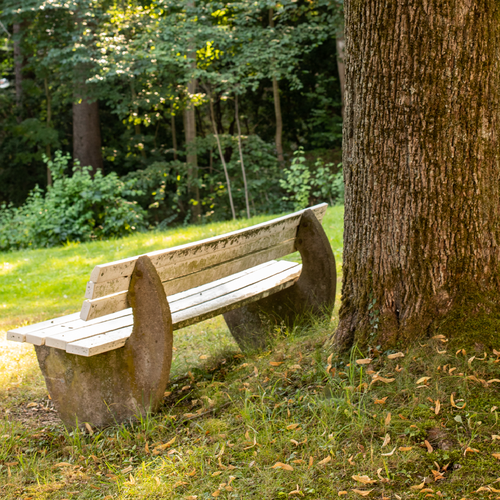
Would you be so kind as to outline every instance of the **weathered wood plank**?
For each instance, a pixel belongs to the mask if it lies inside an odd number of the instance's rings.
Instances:
[[[283,261],[279,262],[274,261],[273,265],[258,266],[252,270],[214,282],[207,286],[191,289],[189,294],[179,294],[169,297],[170,310],[172,314],[187,308],[200,304],[205,301],[213,299],[250,285],[266,277],[275,275],[297,265],[296,263]],[[86,322],[79,320],[76,328],[60,330],[49,329],[45,331],[46,336],[43,340],[46,346],[62,349],[66,349],[67,344],[133,325],[132,311],[129,309],[119,317],[108,321],[109,316]],[[38,342],[31,342],[41,346],[40,339],[34,339]]]
[[[72,314],[53,319],[44,321],[36,324],[29,325],[8,331],[6,336],[7,340],[22,342],[26,342],[26,335],[39,330],[64,323],[69,321],[80,320],[80,313],[74,313]]]
[[[227,262],[225,262],[207,269],[163,283],[167,296],[175,294],[216,280],[223,277],[232,275],[245,269],[253,267],[264,262],[285,256],[291,253],[295,250],[295,239],[291,239],[279,245]],[[82,306],[81,315],[81,319],[85,321],[107,315],[117,311],[125,309],[129,307],[127,296],[127,292],[121,292],[116,294],[96,299],[85,301]]]
[[[173,263],[209,254],[221,249],[249,243],[253,240],[258,240],[274,233],[277,226],[281,230],[298,226],[303,210],[261,224],[204,240],[146,254],[151,260],[154,266],[158,269]],[[131,275],[138,256],[96,266],[91,274],[90,281],[94,283],[104,282]],[[310,208],[315,214],[320,223],[328,206],[324,203]]]
[[[175,330],[197,323],[272,294],[293,285],[300,276],[301,265],[292,263],[292,266],[270,277],[262,270],[259,276],[268,276],[241,289],[231,291],[206,302],[172,313],[173,324]],[[118,348],[123,346],[133,330],[131,326],[130,329],[125,328],[101,335],[97,335],[67,344],[66,351],[75,354],[86,356],[90,356]]]
[[[173,251],[170,256],[171,263],[163,267],[157,267],[156,270],[163,282],[198,272],[224,262],[236,259],[252,253],[276,246],[285,241],[295,238],[298,226],[290,227],[275,226],[269,229],[275,233],[259,238],[252,238],[248,241],[240,238],[240,244],[228,247],[223,247],[206,254],[203,249],[195,255],[186,255],[184,251],[176,257]],[[85,298],[90,299],[98,298],[128,290],[130,275],[107,281],[95,283],[90,280],[87,284]]]

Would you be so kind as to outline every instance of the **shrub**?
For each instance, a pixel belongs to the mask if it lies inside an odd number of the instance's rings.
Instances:
[[[63,173],[67,169],[70,156],[57,151],[54,160],[43,157],[52,174],[54,184],[44,193],[37,185],[30,193],[25,203],[18,208],[4,204],[0,205],[0,249],[4,250],[55,246],[66,242],[119,237],[145,227],[145,212],[135,202],[126,200],[139,194],[133,182],[124,182],[114,173],[105,176],[99,170],[93,178],[90,174],[91,167],[81,167],[76,160],[71,177]]]
[[[332,172],[333,163],[325,164],[321,158],[317,158],[313,170],[307,165],[303,147],[294,152],[294,156],[290,168],[284,170],[284,178],[279,181],[281,186],[288,194],[282,199],[292,203],[294,210],[299,210],[319,202],[329,202],[331,206],[337,203],[343,203],[344,199],[344,187],[342,170],[336,173]],[[341,169],[342,163],[336,166]]]

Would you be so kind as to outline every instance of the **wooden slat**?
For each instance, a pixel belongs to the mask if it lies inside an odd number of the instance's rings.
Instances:
[[[162,281],[167,281],[198,272],[224,262],[240,258],[246,255],[273,247],[285,241],[296,238],[297,226],[291,227],[287,227],[283,230],[278,231],[282,227],[276,226],[276,233],[256,239],[252,239],[248,241],[241,239],[239,245],[232,246],[227,248],[223,247],[207,254],[195,255],[196,256],[181,254],[177,260],[173,253],[170,264],[163,267],[156,267],[156,270]],[[128,290],[131,277],[129,275],[108,281],[95,283],[90,280],[87,284],[85,298],[92,299],[103,297]]]
[[[87,322],[80,319],[79,314],[67,316],[65,321],[57,325],[53,325],[45,328],[41,328],[36,331],[26,334],[25,342],[31,343],[35,345],[45,345],[45,339],[50,336],[56,336],[59,334],[68,333],[82,328],[91,327],[96,324],[111,321],[131,313],[131,308],[129,311],[125,310],[114,313],[103,318],[92,320]]]
[[[271,260],[285,256],[291,253],[295,250],[295,239],[291,239],[279,245],[227,262],[225,262],[202,271],[185,276],[163,283],[167,295],[172,295],[210,282],[220,278],[234,274],[243,270]],[[128,303],[127,292],[123,292],[97,299],[89,300],[85,301],[82,306],[81,315],[82,320],[86,321],[113,313],[130,307]]]
[[[232,291],[236,291],[252,284],[266,276],[272,276],[285,271],[299,264],[284,261],[278,262],[274,261],[271,265],[258,266],[252,270],[213,282],[208,285],[189,290],[187,294],[183,293],[172,296],[168,298],[172,315],[188,308],[227,294]],[[71,343],[133,325],[132,311],[128,310],[127,315],[108,321],[102,321],[110,316],[87,322],[79,320],[78,325],[94,323],[87,327],[81,327],[70,330],[51,332],[49,329],[45,340],[45,345],[65,350],[67,345]],[[178,328],[174,321],[173,330]]]
[[[38,323],[15,329],[8,331],[6,336],[7,340],[22,342],[26,342],[26,335],[39,330],[71,321],[78,320],[80,319],[80,313],[73,313],[73,314],[60,317]]]
[[[212,299],[182,310],[173,313],[172,317],[174,324],[174,329],[179,329],[210,318],[268,296],[293,285],[300,275],[301,265],[291,263],[291,266],[272,276],[263,270],[253,279],[264,278],[245,287],[237,290],[233,290],[221,296],[217,296]],[[125,344],[132,331],[132,326],[101,335],[97,335],[67,344],[66,348],[67,352],[84,356],[91,356],[121,347]]]
[[[251,241],[259,240],[280,231],[284,231],[289,228],[298,227],[303,210],[264,223],[211,238],[198,242],[191,243],[176,247],[152,252],[147,254],[156,268],[166,267],[170,264],[214,253],[219,250],[244,244],[249,245]],[[90,281],[94,283],[104,282],[131,275],[135,266],[135,262],[139,256],[96,266],[91,274]],[[320,223],[327,208],[327,203],[311,207]]]

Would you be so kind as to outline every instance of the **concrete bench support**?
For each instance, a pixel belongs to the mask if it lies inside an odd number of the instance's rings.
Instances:
[[[296,240],[296,248],[300,252],[302,260],[302,272],[297,282],[291,287],[247,305],[224,314],[225,320],[232,334],[242,350],[255,350],[265,348],[267,340],[266,335],[269,331],[269,324],[283,322],[290,327],[298,320],[304,322],[310,321],[316,318],[322,319],[331,317],[335,301],[336,287],[336,267],[334,255],[327,237],[321,224],[311,210],[306,210],[303,214],[298,229]]]
[[[157,410],[162,400],[169,378],[172,356],[173,334],[171,313],[161,281],[148,256],[140,256],[136,262],[129,288],[129,300],[133,310],[134,324],[132,333],[124,347],[106,352],[91,358],[70,354],[60,349],[44,346],[35,346],[40,367],[45,379],[49,393],[65,425],[70,428],[87,421],[99,427],[126,421],[145,413]]]

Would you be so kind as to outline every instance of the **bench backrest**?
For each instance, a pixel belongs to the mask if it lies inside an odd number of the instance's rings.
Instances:
[[[285,256],[296,251],[295,238],[303,210],[260,224],[204,240],[146,254],[154,265],[163,284],[167,296],[188,290],[245,270],[271,260]],[[129,284],[138,256],[137,256],[94,267],[84,296],[88,299],[82,304],[81,319],[89,320],[110,314],[130,307],[127,297]],[[321,204],[310,208],[321,223],[328,204]]]

